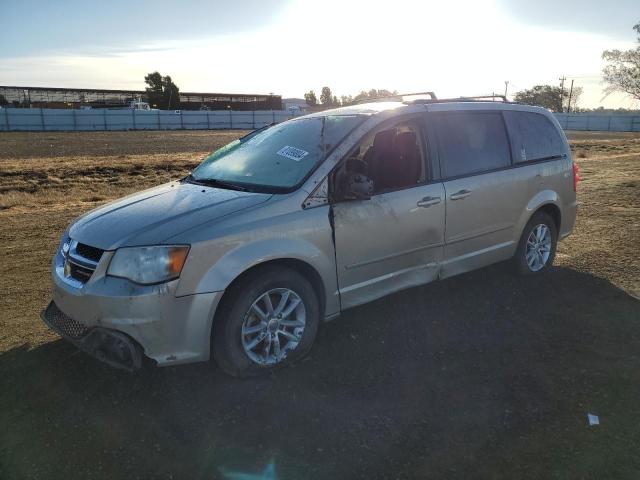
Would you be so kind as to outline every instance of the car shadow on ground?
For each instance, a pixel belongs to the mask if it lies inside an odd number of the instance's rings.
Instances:
[[[503,264],[400,293],[344,313],[339,319],[323,326],[309,358],[262,378],[243,380],[229,378],[208,364],[148,369],[132,374],[106,367],[60,340],[31,349],[27,344],[0,354],[0,478],[239,478],[228,472],[264,473],[267,479],[274,464],[276,478],[548,478],[554,476],[578,478],[633,478],[640,468],[637,457],[640,415],[640,302],[605,280],[561,267],[542,277],[520,278],[509,274]],[[599,414],[601,426],[587,427],[586,413]]]

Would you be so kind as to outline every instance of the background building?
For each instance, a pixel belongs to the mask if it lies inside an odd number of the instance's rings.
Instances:
[[[142,90],[73,89],[69,88],[6,86],[0,86],[0,106],[4,105],[12,107],[35,108],[66,108],[70,109],[89,108],[130,108],[132,102],[147,102],[146,91]],[[282,96],[269,94],[196,93],[180,91],[180,110],[282,110]]]
[[[305,112],[310,110],[308,104],[304,98],[286,98],[282,99],[283,109],[290,111],[301,111]]]

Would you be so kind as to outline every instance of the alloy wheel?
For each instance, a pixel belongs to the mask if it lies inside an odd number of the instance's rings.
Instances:
[[[548,262],[551,252],[552,241],[551,232],[548,226],[544,224],[538,224],[531,231],[527,239],[525,253],[525,258],[528,268],[534,272],[540,271]]]
[[[241,339],[244,350],[248,357],[254,362],[261,365],[274,365],[285,359],[288,353],[294,350],[298,345],[302,337],[306,322],[306,311],[304,303],[299,295],[292,290],[285,288],[277,288],[268,291],[259,296],[253,303],[245,315],[242,326]]]

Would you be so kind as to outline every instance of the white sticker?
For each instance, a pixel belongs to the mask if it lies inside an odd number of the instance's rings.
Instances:
[[[527,160],[526,149],[523,147],[522,147],[520,152],[521,156],[521,161],[525,161]]]
[[[285,146],[278,151],[277,154],[293,160],[295,161],[299,161],[306,156],[310,152],[290,146]]]

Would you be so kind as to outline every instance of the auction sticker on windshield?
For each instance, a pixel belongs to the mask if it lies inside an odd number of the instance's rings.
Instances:
[[[295,161],[299,161],[306,156],[310,152],[290,146],[285,146],[278,151],[277,154],[293,160]]]

